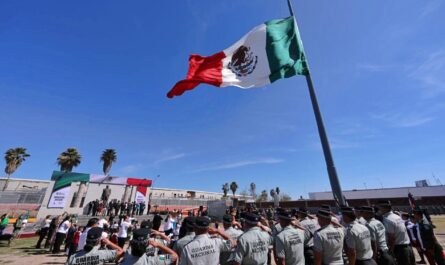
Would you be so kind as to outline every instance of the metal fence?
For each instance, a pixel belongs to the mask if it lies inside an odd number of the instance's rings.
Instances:
[[[11,190],[5,191],[0,191],[0,204],[41,204],[44,198],[46,191],[46,187],[45,189],[37,190],[31,190],[9,191]]]
[[[156,205],[161,206],[171,206],[169,205],[176,206],[184,206],[197,207],[202,206],[206,207],[208,202],[208,200],[193,199],[183,199],[167,198],[163,199],[157,198],[152,198],[150,202],[152,206]]]

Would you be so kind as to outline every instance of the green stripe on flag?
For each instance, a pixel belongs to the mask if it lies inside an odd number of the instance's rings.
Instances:
[[[78,173],[68,172],[54,171],[51,180],[55,180],[55,184],[53,190],[57,190],[70,185],[73,182],[88,182],[90,178],[89,174]]]
[[[284,19],[277,19],[266,22],[266,51],[268,58],[269,66],[271,73],[269,77],[271,83],[277,80],[277,79],[286,78],[296,75],[307,75],[309,71],[308,65],[305,57],[303,45],[297,28],[295,24],[294,17],[289,17]]]

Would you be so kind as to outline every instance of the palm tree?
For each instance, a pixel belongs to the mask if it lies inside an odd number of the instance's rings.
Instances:
[[[73,168],[78,166],[81,162],[81,156],[77,149],[75,148],[67,148],[67,150],[61,153],[57,159],[57,162],[60,167],[60,171],[68,172],[72,172]]]
[[[5,184],[3,188],[3,192],[7,188],[9,181],[10,177],[30,155],[26,152],[26,148],[20,147],[16,147],[18,148],[12,148],[8,149],[5,153],[5,157],[4,158],[6,163],[5,172],[7,174],[7,178]]]
[[[224,192],[224,197],[227,197],[227,194],[229,190],[229,185],[230,184],[226,183],[222,186],[223,194]]]
[[[233,197],[235,197],[235,193],[236,193],[238,187],[237,183],[233,181],[230,185],[230,190],[232,191],[233,195]]]
[[[250,191],[251,195],[253,198],[254,200],[256,197],[256,184],[252,182],[250,185]]]
[[[117,160],[117,158],[116,151],[113,149],[105,149],[102,154],[100,159],[103,163],[103,172],[105,176],[107,176],[111,169],[113,162],[114,164]]]

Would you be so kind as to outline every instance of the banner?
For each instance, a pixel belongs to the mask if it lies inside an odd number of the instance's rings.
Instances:
[[[48,203],[48,208],[64,208],[66,204],[67,198],[70,192],[70,187],[72,182],[85,182],[105,184],[126,185],[133,186],[137,186],[137,191],[135,195],[135,200],[139,202],[145,201],[145,197],[147,189],[147,187],[151,187],[152,181],[147,179],[142,179],[123,177],[117,177],[94,174],[77,173],[73,172],[68,172],[54,171],[52,175],[51,180],[55,181],[54,187]]]
[[[47,209],[48,208],[64,208],[69,194],[70,192],[70,186],[69,186],[53,191],[50,198]]]

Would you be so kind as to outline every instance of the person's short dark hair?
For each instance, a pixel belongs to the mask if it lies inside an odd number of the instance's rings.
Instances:
[[[99,219],[97,218],[93,218],[89,219],[89,220],[86,226],[87,227],[91,227],[96,224],[98,223]]]

